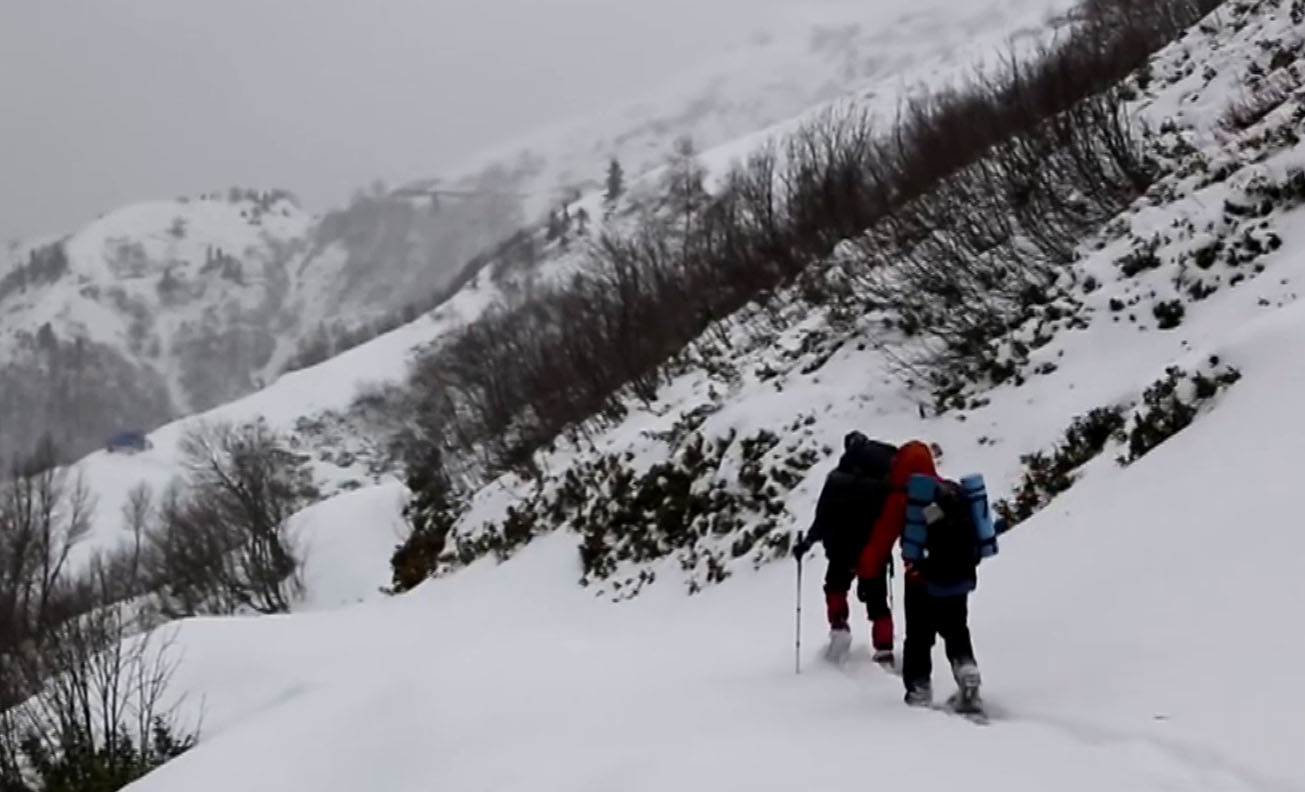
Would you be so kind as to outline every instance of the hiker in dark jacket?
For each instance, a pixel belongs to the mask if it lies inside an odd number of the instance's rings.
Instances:
[[[839,660],[845,656],[851,645],[848,594],[853,580],[858,578],[857,564],[889,492],[887,480],[896,447],[870,439],[854,430],[845,437],[843,454],[836,469],[827,476],[818,501],[813,524],[793,550],[799,560],[817,541],[823,545],[828,565],[824,582],[824,589],[830,633],[829,658]],[[877,663],[893,664],[893,619],[888,602],[887,561],[872,575],[861,575],[857,587],[858,599],[865,604],[868,618],[871,622],[871,639]]]

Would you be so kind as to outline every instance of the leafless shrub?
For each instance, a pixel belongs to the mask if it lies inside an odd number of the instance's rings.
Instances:
[[[57,595],[66,576],[66,566],[71,548],[89,529],[92,506],[90,495],[80,477],[54,466],[59,454],[47,438],[31,456],[14,464],[7,480],[0,484],[0,644],[11,645],[21,643],[67,615],[65,605]]]
[[[1243,95],[1240,99],[1230,103],[1220,118],[1220,126],[1227,132],[1239,132],[1250,128],[1260,121],[1292,97],[1295,86],[1284,80],[1275,80],[1266,83]]]
[[[892,196],[881,143],[877,140],[869,111],[858,108],[830,110],[801,128],[788,139],[784,188],[784,205],[789,233],[801,247],[817,256],[830,250],[841,240],[855,235],[888,209]]]
[[[974,164],[947,176],[927,194],[902,205],[856,240],[862,266],[869,275],[865,289],[877,303],[893,307],[905,331],[926,340],[923,362],[937,384],[982,375],[1002,377],[991,369],[990,342],[1030,317],[1029,310],[1056,297],[1054,287],[1063,267],[1074,260],[1076,242],[1123,209],[1149,181],[1147,166],[1132,139],[1120,98],[1108,92],[1088,99],[1000,143]]]
[[[286,611],[302,588],[300,559],[287,532],[289,518],[310,500],[312,483],[304,460],[284,449],[278,439],[261,421],[239,426],[223,424],[201,426],[183,438],[181,448],[187,475],[186,483],[175,483],[162,495],[155,528],[148,533],[150,574],[164,615],[175,617],[207,613],[229,613],[247,609],[266,614]]]
[[[133,493],[126,516],[137,540],[117,552],[97,555],[73,571],[69,558],[74,544],[88,532],[93,505],[79,477],[54,465],[59,455],[47,440],[28,458],[14,465],[0,488],[0,788],[17,792],[114,791],[192,745],[194,736],[180,733],[165,696],[174,661],[168,654],[169,636],[148,631],[153,624],[141,601],[146,585],[140,574],[141,535],[149,504],[141,491]]]
[[[727,174],[714,195],[706,195],[690,146],[679,145],[669,159],[663,198],[632,233],[600,235],[589,248],[588,267],[566,284],[540,290],[531,299],[498,305],[420,359],[413,369],[408,467],[413,483],[495,474],[511,468],[531,475],[533,454],[567,431],[583,435],[589,426],[620,416],[622,393],[651,401],[672,357],[750,303],[766,299],[848,238],[860,240],[843,269],[877,304],[897,310],[904,328],[930,341],[930,358],[907,364],[930,370],[943,382],[978,374],[1000,377],[988,353],[990,343],[1026,317],[1031,307],[1054,299],[1050,288],[1081,238],[1147,188],[1156,175],[1129,127],[1122,94],[1109,89],[1218,2],[1202,0],[1087,0],[1068,35],[1030,60],[974,77],[968,85],[904,104],[894,124],[878,135],[867,115],[855,109],[826,114],[800,130],[778,149],[762,150]],[[421,469],[434,458],[450,475],[433,477]]]
[[[21,645],[5,647],[2,653],[5,694],[16,696],[7,700],[0,716],[0,783],[5,789],[56,792],[76,790],[112,792],[193,746],[196,732],[181,728],[175,714],[180,701],[170,698],[168,689],[177,660],[172,651],[174,634],[163,630],[147,631],[128,602],[102,604],[44,629],[39,635]],[[102,569],[77,580],[74,585],[92,602],[105,603],[122,586]]]

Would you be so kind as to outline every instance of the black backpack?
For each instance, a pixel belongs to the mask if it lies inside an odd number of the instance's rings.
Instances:
[[[980,561],[980,551],[978,530],[968,501],[959,483],[944,479],[938,485],[933,502],[924,507],[923,513],[927,524],[922,571],[930,581],[942,584],[958,583],[975,580],[977,576],[976,571]]]

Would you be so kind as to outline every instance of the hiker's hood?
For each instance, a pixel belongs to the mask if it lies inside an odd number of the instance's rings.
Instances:
[[[919,474],[937,477],[937,472],[932,453],[927,445],[918,441],[910,441],[900,447],[892,462],[890,480],[894,487],[905,487],[907,481],[912,475]]]

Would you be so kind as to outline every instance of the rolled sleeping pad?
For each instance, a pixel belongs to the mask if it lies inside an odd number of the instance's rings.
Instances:
[[[914,474],[907,480],[907,505],[901,541],[902,558],[906,561],[919,561],[925,557],[925,548],[928,536],[928,522],[924,512],[925,508],[934,502],[936,487],[936,481],[930,476]]]
[[[970,474],[961,479],[960,484],[969,505],[977,533],[976,537],[980,558],[987,558],[997,554],[998,548],[996,532],[990,509],[984,480],[982,474]]]

